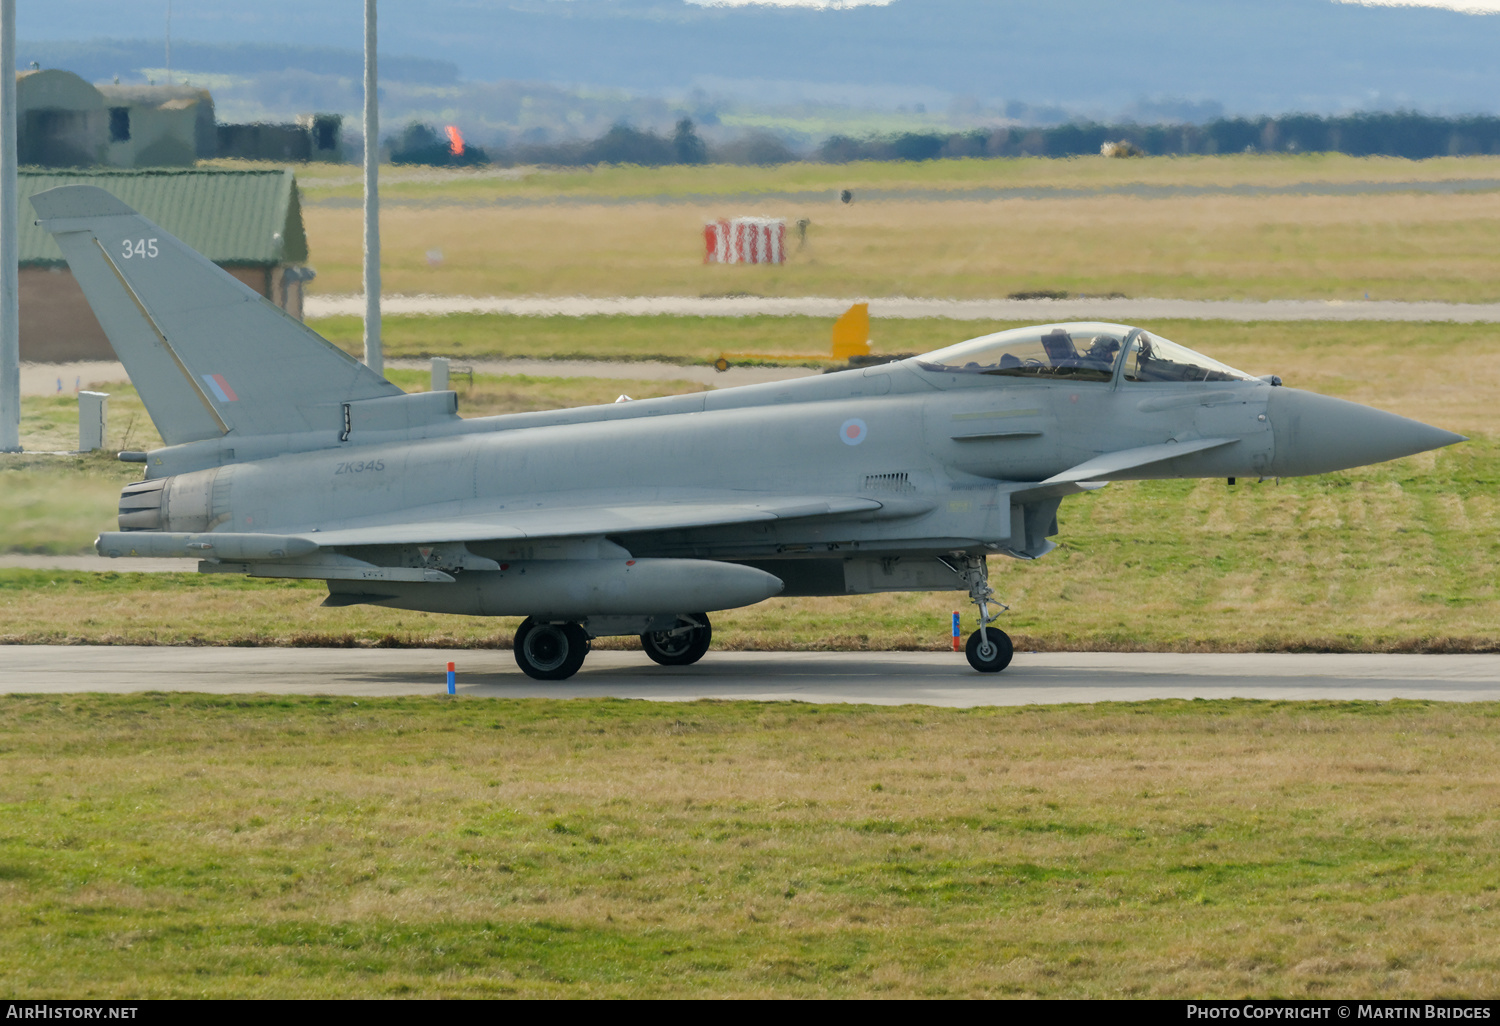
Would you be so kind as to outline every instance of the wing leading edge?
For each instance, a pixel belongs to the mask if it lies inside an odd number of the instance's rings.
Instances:
[[[222,558],[237,561],[294,559],[321,550],[364,546],[432,544],[573,537],[732,525],[777,520],[880,512],[892,504],[861,497],[790,496],[749,501],[705,501],[650,504],[547,507],[520,511],[407,519],[285,534],[146,532],[107,532],[100,535],[95,547],[101,555],[113,556]],[[912,515],[932,507],[921,503],[910,510],[890,508],[886,515]]]

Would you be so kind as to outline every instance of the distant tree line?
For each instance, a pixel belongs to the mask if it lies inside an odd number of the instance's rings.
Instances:
[[[777,137],[767,132],[750,132],[730,142],[710,147],[698,134],[691,118],[681,118],[669,137],[623,124],[616,124],[602,136],[590,141],[520,144],[507,148],[497,156],[507,163],[564,166],[590,166],[600,164],[627,164],[643,166],[688,165],[710,163],[772,165],[793,162],[802,158]]]
[[[949,133],[906,133],[870,137],[831,136],[804,158],[771,133],[753,132],[711,148],[699,137],[692,119],[679,119],[670,137],[618,123],[596,140],[522,144],[496,149],[493,154],[469,145],[459,156],[435,129],[415,122],[388,142],[393,162],[441,165],[488,163],[575,166],[610,164],[656,166],[713,163],[771,165],[806,159],[832,163],[866,160],[922,161],[947,158],[1043,156],[1062,157],[1097,154],[1106,143],[1123,143],[1146,155],[1312,152],[1338,152],[1358,156],[1386,155],[1415,159],[1449,155],[1500,154],[1500,116],[1446,118],[1410,113],[1389,113],[1323,117],[1301,114],[1250,119],[1223,118],[1203,124],[1160,125],[1073,123],[1050,127],[1012,127]]]
[[[1158,125],[1077,123],[1041,128],[1005,128],[954,133],[912,133],[859,139],[832,135],[816,151],[816,160],[838,163],[856,160],[926,160],[957,157],[1072,156],[1098,154],[1105,143],[1124,141],[1148,155],[1218,154],[1248,152],[1338,152],[1358,156],[1384,155],[1420,159],[1437,156],[1500,153],[1500,117],[1482,116],[1443,118],[1412,113],[1390,113],[1322,117],[1304,114],[1256,118],[1222,118],[1203,124]]]
[[[520,144],[493,153],[466,144],[462,155],[454,155],[451,144],[431,126],[415,122],[386,142],[393,163],[444,166],[482,163],[584,166],[607,164],[650,166],[709,163],[711,155],[691,119],[679,119],[671,136],[666,137],[617,123],[598,139],[584,141]],[[712,153],[716,162],[775,164],[798,159],[797,155],[772,136],[749,136]]]

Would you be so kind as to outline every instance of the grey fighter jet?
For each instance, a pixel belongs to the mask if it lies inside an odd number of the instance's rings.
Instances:
[[[1095,322],[1010,329],[896,363],[785,382],[571,410],[461,419],[453,392],[405,394],[99,188],[69,185],[33,197],[42,225],[54,236],[166,443],[154,452],[120,454],[145,464],[145,479],[123,489],[118,530],[99,535],[103,556],[199,556],[201,572],[326,580],[329,605],[366,604],[479,616],[525,616],[513,646],[520,669],[540,680],[565,680],[581,667],[593,637],[638,634],[649,657],[665,666],[695,663],[710,645],[710,613],[779,595],[819,596],[892,591],[965,590],[979,610],[967,657],[976,671],[1003,671],[1013,648],[994,620],[987,556],[1037,559],[1053,549],[1061,500],[1116,480],[1317,474],[1401,457],[1463,440],[1440,428],[1253,377],[1140,328]]]

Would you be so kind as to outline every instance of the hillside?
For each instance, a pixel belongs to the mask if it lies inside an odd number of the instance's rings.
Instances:
[[[468,82],[520,81],[690,99],[708,115],[717,100],[754,99],[758,104],[833,103],[933,114],[967,110],[1033,120],[1072,115],[1202,120],[1218,115],[1412,108],[1441,113],[1500,112],[1500,18],[1426,8],[1364,6],[1320,0],[1145,0],[1127,5],[1107,0],[896,0],[888,5],[833,9],[704,6],[679,0],[525,0],[481,5],[452,0],[387,5],[381,12],[384,47],[411,62],[390,62],[388,72],[434,83],[454,68]],[[179,68],[206,73],[244,65],[189,43],[244,49],[253,43],[286,49],[285,67],[348,79],[362,36],[356,8],[266,0],[251,11],[223,0],[203,0],[173,13]],[[66,51],[86,62],[80,43],[103,39],[138,40],[136,61],[161,52],[164,22],[142,22],[137,9],[61,0],[47,5],[26,5],[21,14],[19,61],[44,60]],[[278,58],[261,55],[260,70],[275,71]]]

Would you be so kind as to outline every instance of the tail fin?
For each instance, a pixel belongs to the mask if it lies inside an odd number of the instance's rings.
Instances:
[[[36,194],[32,200],[43,228],[51,232],[166,444],[173,445],[230,434],[243,436],[339,430],[344,402],[403,394],[398,389],[101,188],[66,185]]]

